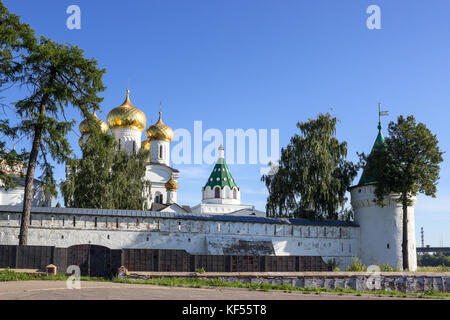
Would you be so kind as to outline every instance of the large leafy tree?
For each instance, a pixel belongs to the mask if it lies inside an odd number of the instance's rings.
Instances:
[[[83,208],[113,208],[112,196],[111,198],[112,190],[110,182],[111,178],[111,169],[114,158],[114,140],[112,136],[108,134],[103,134],[97,130],[91,130],[89,137],[82,147],[82,158],[79,160],[71,159],[67,164],[66,180],[61,183],[61,190],[67,207]]]
[[[357,172],[358,166],[347,160],[347,143],[338,141],[335,136],[337,119],[328,114],[318,114],[318,118],[296,124],[302,134],[293,136],[288,146],[281,150],[281,157],[275,174],[264,175],[262,179],[268,188],[269,194],[266,207],[269,216],[290,216],[314,219],[337,219],[343,210],[347,199],[346,192]]]
[[[92,128],[88,138],[82,147],[82,158],[78,160],[73,160],[69,162],[67,178],[61,185],[61,190],[64,196],[66,207],[89,208],[130,209],[138,210],[148,209],[146,195],[149,195],[150,181],[144,180],[148,155],[148,151],[140,150],[138,154],[132,155],[125,151],[116,151],[114,139],[111,135],[99,133],[98,129]]]
[[[388,129],[389,137],[386,138],[382,148],[374,148],[369,156],[361,154],[362,165],[376,183],[375,188],[376,203],[383,207],[386,195],[397,195],[393,198],[401,204],[403,211],[402,247],[403,269],[410,269],[408,246],[408,207],[412,204],[417,193],[422,193],[428,196],[435,197],[440,169],[440,164],[443,160],[443,152],[439,149],[437,137],[422,123],[417,123],[413,116],[404,117],[399,115],[397,122],[390,122]]]

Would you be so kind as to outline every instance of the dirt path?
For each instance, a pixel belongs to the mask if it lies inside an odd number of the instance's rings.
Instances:
[[[305,294],[296,292],[290,293],[279,291],[251,291],[246,289],[230,288],[192,288],[157,286],[151,285],[129,284],[106,282],[81,282],[81,289],[67,289],[66,281],[13,281],[0,283],[0,300],[121,300],[219,300],[248,300],[252,299],[261,300],[354,300],[407,299],[405,298],[381,297],[373,295],[364,295],[360,296],[352,295],[322,294]]]

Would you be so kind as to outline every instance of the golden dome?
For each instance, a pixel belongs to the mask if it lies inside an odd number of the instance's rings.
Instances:
[[[120,106],[111,110],[108,114],[107,119],[108,124],[111,129],[120,128],[129,128],[136,129],[140,131],[144,131],[146,124],[146,117],[144,113],[133,106],[130,101],[129,96],[129,90],[127,90],[127,95],[124,103]]]
[[[151,150],[150,149],[150,142],[147,140],[145,140],[141,142],[141,148],[142,148],[147,151]]]
[[[146,132],[146,136],[148,141],[155,140],[165,140],[171,142],[171,141],[173,137],[173,130],[162,122],[161,116],[162,112],[159,112],[159,119],[156,124],[153,125],[148,128]]]
[[[175,181],[172,176],[165,184],[165,187],[167,191],[176,191],[178,189],[178,185],[176,181]]]
[[[106,134],[108,131],[109,130],[108,126],[104,121],[100,120],[96,114],[96,113],[94,110],[93,116],[94,120],[99,124],[101,133]],[[88,119],[85,119],[80,123],[79,128],[81,135],[88,134],[91,132],[91,129],[89,125]]]

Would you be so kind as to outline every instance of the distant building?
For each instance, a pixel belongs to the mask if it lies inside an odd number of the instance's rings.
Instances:
[[[25,171],[24,173],[25,164],[24,163],[16,165],[15,167],[11,167],[7,165],[5,160],[0,160],[0,165],[3,171],[7,173],[12,179],[15,185],[14,188],[5,189],[4,184],[0,180],[0,205],[17,206],[23,205],[24,194],[25,186]],[[34,178],[33,187],[32,206],[34,207],[51,206],[51,197],[46,197],[41,187],[41,182]],[[16,153],[13,147],[11,153]]]

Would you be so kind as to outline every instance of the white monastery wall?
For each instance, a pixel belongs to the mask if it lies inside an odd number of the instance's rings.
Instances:
[[[254,241],[263,240],[271,241],[276,255],[294,255],[321,256],[326,263],[329,259],[336,259],[342,268],[351,263],[351,256],[359,256],[359,228],[352,226],[328,226],[281,224],[263,222],[259,223],[250,222],[199,220],[195,219],[171,217],[153,217],[97,216],[90,214],[83,215],[83,209],[78,209],[80,213],[75,215],[65,214],[33,213],[29,235],[29,245],[50,245],[58,247],[67,247],[78,244],[92,244],[103,245],[113,249],[128,248],[181,249],[193,254],[224,254],[208,244],[207,238],[215,237],[217,241],[225,244],[240,240]],[[14,245],[18,243],[18,239],[20,220],[20,214],[11,212],[0,212],[0,243]]]

